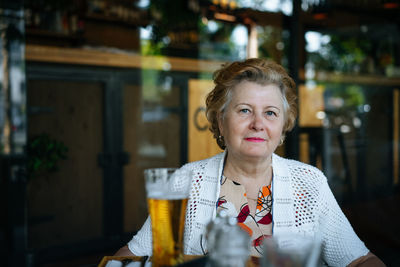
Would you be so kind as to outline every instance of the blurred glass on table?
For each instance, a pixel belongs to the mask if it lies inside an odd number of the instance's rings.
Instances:
[[[207,236],[206,234],[208,253],[209,257],[206,267],[245,267],[250,255],[250,237],[242,228],[237,225],[237,218],[228,216],[224,211],[221,211],[214,220],[207,225]]]
[[[278,234],[264,240],[264,254],[261,260],[261,267],[317,267],[322,266],[321,255],[321,240],[317,237],[311,237],[298,234]]]
[[[152,266],[173,266],[183,262],[183,238],[187,203],[189,195],[192,175],[191,171],[172,168],[155,168],[145,170],[145,184],[149,211],[152,223],[153,250],[152,261]]]

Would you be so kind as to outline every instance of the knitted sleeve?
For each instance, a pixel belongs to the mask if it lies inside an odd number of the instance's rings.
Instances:
[[[350,223],[345,216],[338,204],[324,176],[324,181],[321,185],[321,187],[318,204],[320,228],[320,232],[322,236],[323,244],[322,252],[323,259],[327,262],[329,266],[346,266],[356,259],[367,254],[369,251],[364,244],[355,233]]]
[[[152,255],[152,240],[151,221],[150,217],[149,215],[143,226],[142,227],[132,239],[127,243],[128,247],[133,254],[137,256],[147,256]]]

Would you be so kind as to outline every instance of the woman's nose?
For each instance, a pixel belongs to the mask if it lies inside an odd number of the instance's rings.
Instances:
[[[258,131],[264,130],[263,129],[264,125],[263,124],[263,119],[261,115],[255,114],[254,115],[252,118],[252,121],[250,127],[251,125],[251,129]]]

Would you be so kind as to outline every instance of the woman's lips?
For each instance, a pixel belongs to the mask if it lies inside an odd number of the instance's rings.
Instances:
[[[248,137],[250,138],[245,138],[246,141],[255,142],[264,142],[265,140],[266,139],[255,137]]]

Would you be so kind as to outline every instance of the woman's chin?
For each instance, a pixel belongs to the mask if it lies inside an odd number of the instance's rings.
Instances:
[[[245,153],[242,153],[242,157],[244,158],[257,159],[267,159],[271,154],[268,153],[264,151],[249,151]]]

